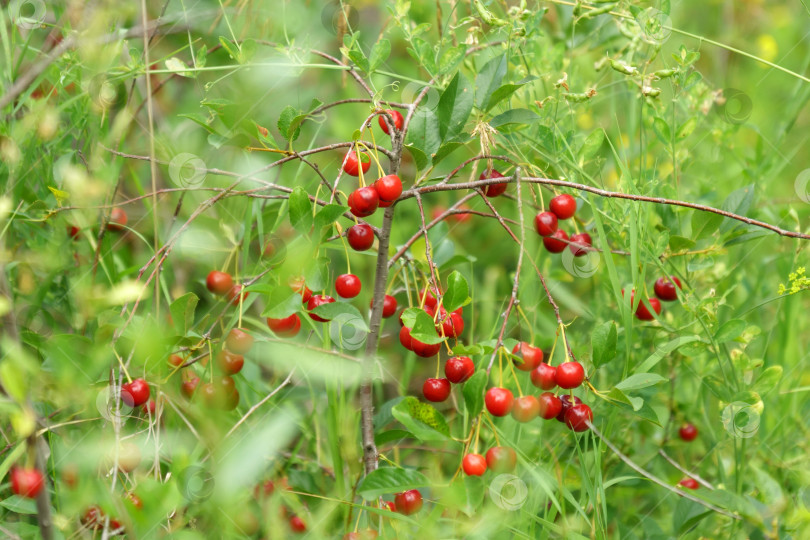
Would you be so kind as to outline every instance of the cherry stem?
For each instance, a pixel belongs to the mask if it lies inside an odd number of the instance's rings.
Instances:
[[[484,415],[489,423],[492,429],[492,430],[496,443],[497,446],[500,446],[500,442],[496,427],[489,415]]]
[[[524,397],[519,383],[518,378],[516,371],[514,367],[514,362],[509,361],[509,365],[510,369],[513,375],[514,381],[517,387],[518,391],[520,397]]]

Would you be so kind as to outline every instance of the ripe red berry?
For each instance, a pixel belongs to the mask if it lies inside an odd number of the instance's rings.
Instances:
[[[473,361],[468,356],[457,356],[448,359],[445,365],[445,375],[450,382],[457,384],[465,382],[467,380],[473,375],[475,368]]]
[[[550,390],[556,387],[556,368],[545,363],[541,363],[530,374],[532,384],[536,387],[545,390]]]
[[[392,117],[394,126],[397,131],[401,130],[404,124],[404,118],[402,114],[398,111],[391,109],[384,110]],[[385,115],[379,114],[378,121],[380,126],[384,133],[389,134],[389,130]]]
[[[679,435],[681,439],[687,442],[693,441],[698,435],[698,429],[694,424],[688,423],[680,427],[679,431]]]
[[[350,274],[343,274],[338,276],[335,282],[335,289],[338,295],[343,298],[354,298],[361,292],[361,281],[356,275]]]
[[[441,343],[433,344],[427,344],[420,341],[412,337],[411,338],[411,350],[418,356],[425,358],[429,358],[434,356],[440,351],[441,347]]]
[[[312,291],[305,285],[305,281],[303,277],[295,277],[290,279],[288,283],[292,289],[294,291],[300,294],[302,299],[302,303],[307,303],[312,296]]]
[[[556,369],[556,374],[555,381],[560,388],[567,389],[571,389],[576,388],[581,385],[584,379],[585,375],[583,367],[578,361],[570,361],[560,364]]]
[[[497,417],[501,417],[509,414],[513,406],[514,400],[512,392],[505,388],[493,387],[488,390],[485,396],[485,405],[490,414]]]
[[[688,489],[695,490],[699,488],[699,484],[695,479],[688,477],[686,478],[685,478],[679,482],[679,485]]]
[[[654,315],[650,312],[646,305],[641,301],[636,311],[636,317],[640,320],[647,321],[651,321],[655,319]],[[660,315],[662,308],[660,301],[656,298],[650,298],[649,301],[650,305],[653,309],[656,314]]]
[[[380,201],[392,202],[397,200],[400,196],[402,192],[402,183],[399,177],[393,174],[389,174],[378,179],[374,184],[374,188],[378,195]]]
[[[343,169],[348,174],[352,176],[359,176],[360,172],[360,164],[356,153],[353,149],[347,155]],[[361,152],[360,159],[362,162],[362,172],[365,173],[369,170],[371,163],[370,157],[365,152]]]
[[[230,274],[214,270],[209,273],[206,279],[206,287],[211,292],[218,295],[224,295],[229,292],[233,284],[233,280]]]
[[[543,244],[547,251],[554,253],[560,253],[566,249],[568,236],[565,230],[559,229],[551,235],[543,238]]]
[[[557,217],[559,219],[565,220],[573,216],[576,211],[576,200],[570,195],[566,194],[562,194],[555,197],[550,201],[549,208]]]
[[[374,239],[374,233],[372,228],[368,224],[362,223],[350,227],[347,232],[347,239],[350,246],[356,251],[364,251],[369,249],[373,245]]]
[[[466,475],[471,476],[481,476],[487,471],[487,464],[486,459],[482,455],[475,453],[469,453],[463,457],[462,463],[462,467]]]
[[[252,347],[254,340],[251,335],[239,328],[233,328],[229,333],[226,339],[226,348],[230,351],[239,354],[246,354]]]
[[[179,367],[180,366],[184,363],[184,359],[180,356],[176,354],[171,354],[168,360],[169,364],[175,367]]]
[[[395,314],[397,309],[398,305],[396,298],[390,295],[385,295],[383,303],[383,307],[382,318],[389,318]]]
[[[394,501],[397,511],[405,515],[411,515],[417,512],[421,509],[423,503],[421,493],[415,489],[414,489],[396,494]]]
[[[455,312],[454,312],[447,315],[443,307],[440,312],[445,314],[440,316],[440,320],[437,324],[437,331],[440,335],[442,334],[447,337],[458,338],[464,330],[464,321],[461,315]]]
[[[35,499],[44,486],[44,478],[42,473],[37,469],[33,468],[13,467],[10,472],[11,485],[13,493],[20,496]]]
[[[300,517],[296,516],[292,516],[289,521],[291,529],[295,532],[301,533],[306,532],[307,528],[305,523]]]
[[[292,337],[299,333],[301,326],[301,321],[298,314],[293,314],[288,317],[279,319],[267,318],[268,327],[275,333],[281,336]]]
[[[515,399],[511,412],[512,416],[516,421],[525,423],[530,421],[537,417],[539,413],[540,407],[539,401],[533,396],[527,395]]]
[[[575,405],[582,403],[581,399],[575,396],[572,396],[568,394],[564,394],[559,397],[561,403],[561,407],[560,411],[556,417],[559,422],[565,422],[565,415],[570,408]]]
[[[392,512],[396,512],[397,510],[395,503],[392,501],[388,501],[383,504],[386,506],[388,510]]]
[[[410,335],[410,329],[404,326],[400,329],[399,338],[401,345],[408,350],[413,350],[412,345],[412,339]]]
[[[586,422],[592,422],[593,418],[593,415],[590,407],[584,403],[580,403],[572,406],[566,411],[564,419],[567,426],[575,432],[579,432],[587,430],[588,426]]]
[[[534,221],[536,230],[539,235],[545,237],[549,236],[556,232],[558,227],[558,221],[557,217],[554,213],[545,211],[537,214]]]
[[[229,300],[232,305],[237,306],[241,303],[240,302],[244,303],[250,292],[244,291],[244,285],[240,284],[234,284],[231,288],[226,294],[227,299]]]
[[[451,390],[450,380],[443,378],[428,378],[423,385],[423,395],[428,401],[435,402],[443,402],[449,397]]]
[[[539,348],[533,346],[526,342],[520,342],[512,349],[512,354],[522,358],[524,362],[512,361],[518,369],[522,371],[532,371],[543,362],[543,351]]]
[[[513,471],[515,468],[517,460],[517,456],[515,450],[509,447],[493,447],[488,450],[486,454],[487,467],[497,473],[504,473]]]
[[[539,407],[538,416],[546,420],[557,417],[562,410],[563,406],[562,401],[557,396],[550,392],[544,392],[538,397]]]
[[[484,192],[489,197],[495,197],[504,193],[508,187],[508,183],[498,183],[496,184],[490,184],[484,187]],[[485,171],[479,176],[479,180],[499,178],[503,178],[504,176],[496,170],[493,169],[489,174]]]
[[[309,314],[310,318],[316,321],[321,322],[327,322],[330,320],[321,317],[311,312],[312,310],[321,305],[335,302],[334,298],[326,295],[313,295],[309,300],[307,304],[307,308],[310,312]]]
[[[154,416],[156,412],[156,404],[155,400],[151,399],[149,401],[141,406],[141,409],[145,415],[149,415]]]
[[[122,231],[126,225],[128,221],[128,217],[125,211],[119,207],[116,207],[111,210],[109,221],[107,224],[107,230],[112,231]]]
[[[69,236],[70,236],[72,240],[77,240],[79,236],[80,232],[80,228],[74,225],[69,225],[67,228]]]
[[[126,496],[127,500],[138,510],[142,510],[143,506],[142,500],[136,493],[132,492],[128,492]]]
[[[419,291],[419,295],[418,300],[421,305],[424,298],[424,302],[423,306],[427,312],[428,308],[429,309],[434,311],[438,305],[438,300],[436,296],[437,291],[433,288],[433,290],[423,289]]]
[[[95,505],[93,505],[86,509],[81,518],[81,522],[83,526],[92,529],[98,529],[103,527],[105,515],[101,508]]]
[[[181,386],[181,390],[184,395],[189,399],[191,399],[196,389],[200,382],[199,377],[194,376],[194,377],[183,381]]]
[[[149,386],[144,379],[138,378],[131,382],[122,384],[121,389],[121,398],[126,405],[130,407],[136,407],[145,403],[149,400],[150,394]]]
[[[674,276],[670,276],[670,278],[665,277],[661,277],[657,279],[654,285],[654,290],[655,294],[660,300],[667,301],[673,301],[677,300],[677,292],[676,288],[682,288],[680,280]]]
[[[570,237],[571,244],[569,244],[569,248],[574,255],[574,256],[579,257],[586,255],[592,246],[592,239],[588,233],[582,232],[584,233],[575,234]]]
[[[241,355],[233,353],[227,350],[222,350],[219,354],[218,358],[220,370],[228,375],[232,375],[240,372],[244,364],[244,357]]]
[[[351,193],[348,198],[347,203],[352,214],[358,217],[366,217],[372,215],[376,210],[379,204],[379,197],[374,187],[367,186],[359,188]]]

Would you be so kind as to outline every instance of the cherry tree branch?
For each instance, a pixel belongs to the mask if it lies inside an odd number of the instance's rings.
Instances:
[[[671,458],[663,449],[659,449],[659,454],[674,467],[684,474],[694,479],[702,485],[710,490],[714,490],[714,487],[707,481],[695,473],[689,471],[684,468]]]

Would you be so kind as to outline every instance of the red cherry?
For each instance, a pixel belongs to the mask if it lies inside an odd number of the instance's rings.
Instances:
[[[543,244],[547,251],[554,253],[560,253],[565,250],[568,243],[563,240],[568,240],[568,235],[563,229],[559,229],[551,235],[543,238]]]
[[[379,204],[379,197],[374,187],[367,186],[358,189],[351,193],[348,198],[347,203],[352,214],[358,217],[366,217],[372,215],[376,210]]]
[[[464,321],[461,315],[455,312],[448,315],[443,316],[437,326],[437,331],[447,337],[458,338],[464,330]],[[443,307],[441,311],[446,312]]]
[[[176,354],[171,354],[168,360],[169,364],[175,367],[179,367],[180,366],[184,363],[184,359],[180,356]]]
[[[386,208],[392,206],[395,201],[385,201],[381,199],[380,198],[378,205],[379,208]]]
[[[566,425],[575,432],[579,432],[587,430],[588,426],[586,422],[593,422],[593,415],[590,407],[584,403],[580,403],[572,406],[567,410],[564,417]]]
[[[392,202],[397,200],[400,196],[402,192],[402,183],[399,177],[393,174],[389,174],[380,178],[374,183],[374,187],[381,201]]]
[[[361,292],[361,281],[356,275],[350,274],[343,274],[338,276],[335,282],[335,289],[338,295],[343,298],[354,298]]]
[[[568,394],[564,394],[559,397],[561,403],[561,407],[560,411],[556,417],[559,422],[565,422],[565,415],[570,408],[575,405],[582,403],[581,399],[575,396],[572,396]]]
[[[141,406],[141,409],[145,415],[149,415],[154,416],[156,411],[156,404],[155,400],[150,400]]]
[[[218,357],[220,370],[228,375],[232,375],[240,372],[244,364],[244,357],[241,355],[233,353],[227,350],[221,350]]]
[[[561,400],[557,396],[550,392],[544,392],[538,397],[539,407],[538,415],[542,418],[547,420],[558,416],[562,410],[563,404]]]
[[[570,237],[571,244],[569,244],[569,248],[574,255],[574,256],[579,257],[586,255],[592,246],[592,239],[588,233],[582,232],[584,233],[575,234]]]
[[[525,423],[530,421],[537,417],[539,413],[540,407],[539,401],[533,396],[527,395],[515,399],[511,412],[512,416],[516,421]]]
[[[445,375],[450,382],[457,384],[462,383],[469,379],[473,374],[475,370],[475,366],[472,360],[466,356],[457,356],[448,359],[445,365]]]
[[[128,221],[128,217],[125,211],[118,207],[116,207],[111,210],[109,221],[107,224],[107,230],[116,232],[124,230],[124,228]]]
[[[372,228],[368,224],[362,223],[350,227],[347,232],[347,239],[350,246],[356,251],[365,251],[372,247],[374,240],[374,233]]]
[[[493,447],[488,450],[486,454],[487,467],[497,473],[501,473],[510,472],[514,470],[516,466],[517,458],[515,450],[509,447]]]
[[[360,164],[356,152],[353,150],[348,152],[343,169],[348,174],[352,176],[359,176],[359,166]],[[362,160],[362,172],[365,173],[369,170],[371,163],[370,157],[364,151],[361,155],[360,160]]]
[[[40,493],[44,485],[44,478],[42,473],[37,469],[33,468],[13,467],[10,472],[12,492],[17,495],[33,499]]]
[[[394,126],[397,131],[401,130],[404,124],[404,118],[402,114],[398,111],[390,109],[384,110],[392,117]],[[388,125],[386,122],[387,118],[382,114],[380,114],[378,120],[380,126],[384,133],[389,134],[389,130]]]
[[[451,390],[451,385],[449,380],[445,378],[429,378],[424,382],[422,391],[426,400],[433,402],[443,402],[449,397]]]
[[[679,482],[679,485],[686,488],[693,490],[695,490],[699,488],[699,484],[695,479],[691,478],[687,477],[689,478],[685,478]]]
[[[95,505],[94,505],[87,508],[81,518],[82,525],[91,529],[98,529],[103,527],[105,515],[101,508]]]
[[[413,350],[412,343],[412,339],[410,335],[410,329],[404,326],[400,329],[399,338],[401,345],[408,350]]]
[[[181,390],[184,395],[189,399],[192,397],[200,381],[199,377],[193,377],[193,378],[183,381],[181,386]]]
[[[334,298],[326,295],[313,295],[309,300],[307,304],[307,308],[310,312],[309,314],[310,318],[316,321],[321,322],[329,322],[329,320],[321,317],[311,312],[312,310],[321,305],[335,302]]]
[[[388,510],[392,512],[396,512],[397,511],[396,504],[392,501],[388,501],[384,503]]]
[[[420,341],[412,337],[411,338],[411,350],[418,356],[425,358],[429,358],[434,356],[440,351],[441,347],[441,343],[433,344],[427,344]]]
[[[125,404],[130,407],[136,407],[145,403],[149,400],[150,394],[149,386],[144,379],[138,378],[129,383],[122,384],[121,389],[121,397]]]
[[[301,326],[301,321],[298,314],[293,314],[288,317],[279,319],[266,318],[266,320],[269,328],[276,334],[287,337],[293,337],[299,333]]]
[[[483,455],[475,453],[469,453],[463,457],[462,463],[462,467],[465,473],[469,476],[481,476],[487,471],[487,462]]]
[[[244,303],[250,292],[244,291],[244,285],[240,284],[234,284],[231,288],[226,294],[227,299],[229,300],[232,305],[237,306],[241,303]]]
[[[674,276],[670,276],[670,278],[662,277],[657,279],[654,285],[654,290],[655,294],[660,300],[667,301],[673,301],[677,300],[677,292],[676,288],[682,288],[680,280]]]
[[[226,339],[226,348],[230,351],[239,354],[246,354],[252,347],[254,340],[252,336],[246,332],[238,328],[233,328],[229,333]]]
[[[69,225],[67,228],[69,236],[70,236],[72,240],[76,240],[79,238],[80,232],[80,228],[74,225]]]
[[[423,503],[421,493],[415,489],[414,489],[396,494],[394,501],[397,511],[405,515],[411,515],[417,512],[421,509]]]
[[[640,302],[638,307],[636,311],[636,317],[640,320],[647,321],[651,321],[655,319],[654,316],[644,304],[643,302]],[[650,298],[649,301],[650,305],[653,309],[656,314],[660,314],[662,310],[661,302],[656,298]]]
[[[291,529],[295,532],[301,533],[306,532],[307,528],[305,523],[300,517],[296,516],[292,516],[289,521]]]
[[[438,305],[438,300],[435,294],[437,292],[435,289],[431,290],[423,289],[419,291],[419,295],[418,299],[421,304],[424,297],[424,302],[423,306],[427,312],[428,309],[435,310]]]
[[[549,207],[550,211],[556,215],[558,219],[564,220],[572,217],[576,211],[576,200],[570,195],[564,193],[553,198],[550,202]]]
[[[698,429],[694,424],[688,423],[680,427],[679,431],[679,435],[681,439],[687,442],[693,441],[698,435]]]
[[[523,359],[523,363],[512,360],[513,362],[518,369],[524,371],[532,371],[543,362],[543,351],[539,348],[534,347],[530,344],[525,342],[520,342],[512,349],[512,354],[519,356]]]
[[[485,396],[485,402],[487,410],[494,416],[501,417],[509,414],[513,406],[514,400],[512,392],[505,388],[493,387],[488,390]]]
[[[395,314],[397,309],[398,305],[396,298],[390,295],[385,295],[383,303],[383,307],[382,318],[389,318]]]
[[[536,215],[534,220],[536,231],[540,236],[547,237],[557,231],[558,225],[558,220],[556,215],[551,212],[541,212]]]
[[[128,492],[126,496],[127,500],[138,510],[142,510],[143,506],[142,499],[138,495],[133,492]]]
[[[275,483],[271,480],[267,480],[262,483],[256,485],[253,492],[254,498],[259,499],[272,495],[275,489]]]
[[[305,281],[303,277],[299,277],[295,278],[290,278],[288,283],[294,292],[296,292],[300,294],[302,298],[302,303],[307,303],[312,296],[312,291],[305,285]]]
[[[550,390],[557,386],[556,377],[557,369],[554,367],[544,363],[541,363],[532,371],[530,375],[532,383],[534,386],[543,390]]]
[[[209,273],[206,279],[206,286],[209,291],[220,296],[228,293],[233,285],[233,280],[230,274],[214,270]]]
[[[508,183],[498,183],[496,184],[490,184],[484,187],[485,195],[489,197],[495,197],[504,193],[508,187]],[[493,169],[489,174],[485,171],[479,176],[479,180],[499,178],[503,178],[504,176],[496,170]]]
[[[561,388],[566,389],[572,389],[581,385],[585,376],[584,370],[581,364],[576,361],[571,361],[560,364],[556,369],[555,383]]]

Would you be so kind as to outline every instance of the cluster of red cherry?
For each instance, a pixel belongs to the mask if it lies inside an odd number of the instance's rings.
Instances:
[[[586,232],[574,234],[569,238],[565,230],[558,228],[558,220],[565,220],[573,217],[577,209],[576,200],[571,195],[561,194],[552,198],[549,204],[549,211],[544,211],[537,214],[534,221],[536,231],[543,239],[543,243],[546,250],[552,253],[562,253],[567,246],[576,257],[584,256],[592,246],[591,236]]]
[[[461,306],[449,314],[443,306],[438,306],[438,300],[434,294],[426,288],[418,293],[422,303],[422,308],[435,322],[436,330],[441,336],[446,337],[458,338],[464,330],[464,322]],[[401,329],[399,335],[400,344],[408,350],[413,351],[418,357],[429,358],[435,356],[441,348],[441,343],[431,344],[424,343],[411,336],[412,329],[405,326],[400,314],[400,321]],[[443,401],[450,392],[449,382],[446,382],[446,395],[441,399],[431,399],[431,401]],[[444,379],[430,379],[427,381],[444,381]],[[436,398],[441,394],[435,394]]]
[[[654,291],[656,298],[649,298],[648,301],[655,313],[654,316],[644,303],[640,302],[636,310],[635,315],[639,320],[648,321],[654,320],[656,316],[662,313],[662,306],[661,301],[673,301],[677,300],[677,289],[682,289],[681,281],[675,276],[661,277],[657,279],[654,285]],[[634,301],[635,290],[631,290],[631,306]],[[622,289],[622,295],[624,295],[624,289]]]

